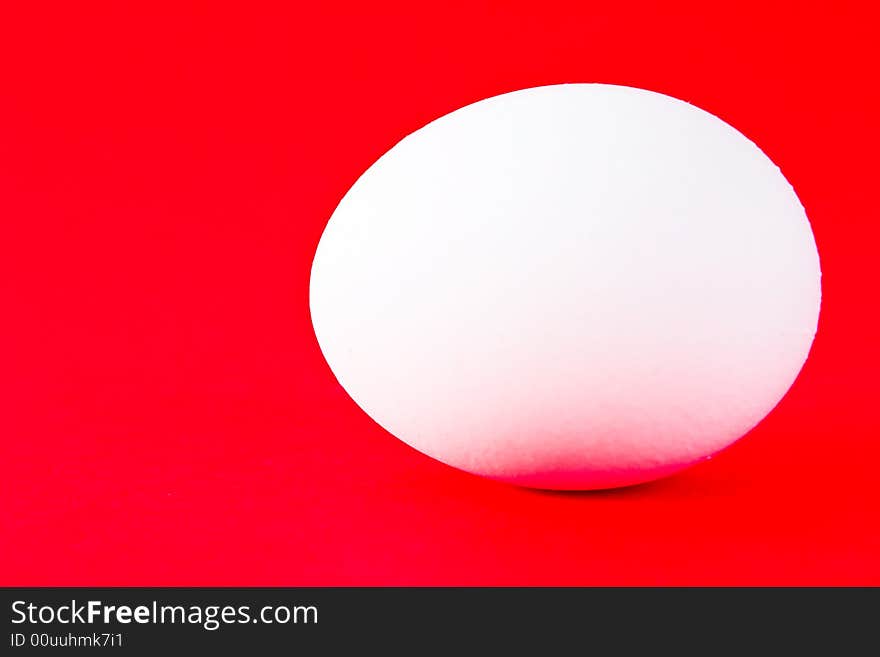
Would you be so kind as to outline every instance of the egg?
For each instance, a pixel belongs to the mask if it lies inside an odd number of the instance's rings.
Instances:
[[[810,224],[795,191],[775,164],[748,138],[714,115],[681,100],[647,90],[604,84],[563,84],[525,89],[485,99],[444,115],[402,139],[370,166],[341,199],[320,238],[310,274],[310,312],[318,344],[333,374],[358,406],[391,434],[427,456],[470,473],[523,486],[551,489],[598,489],[641,483],[675,473],[724,449],[759,423],[785,395],[806,361],[817,327],[821,297],[820,262]]]

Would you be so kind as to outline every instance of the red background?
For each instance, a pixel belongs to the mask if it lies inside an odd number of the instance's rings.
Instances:
[[[674,584],[880,584],[878,366],[877,253],[878,52],[872,3],[702,2],[645,3],[306,3],[239,3],[235,10],[212,3],[38,3],[6,3],[0,17],[0,386],[0,574],[5,585]],[[811,359],[787,397],[755,431],[711,462],[655,484],[604,493],[562,494],[519,489],[459,473],[418,454],[380,429],[347,398],[324,363],[311,330],[307,296],[311,257],[334,206],[360,173],[402,136],[461,105],[517,88],[570,81],[595,81],[644,87],[690,101],[730,122],[760,145],[793,183],[811,218],[823,266],[824,305]]]

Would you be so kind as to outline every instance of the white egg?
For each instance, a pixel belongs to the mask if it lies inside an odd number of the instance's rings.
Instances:
[[[323,233],[312,267],[310,301],[313,325],[323,354],[344,389],[367,414],[396,437],[437,460],[472,473],[527,486],[558,489],[606,488],[642,482],[671,474],[728,446],[762,420],[786,393],[806,360],[816,330],[821,296],[819,259],[808,219],[791,185],[756,145],[722,120],[685,102],[646,90],[602,84],[568,84],[527,89],[483,100],[441,117],[400,141],[369,168],[344,196]]]

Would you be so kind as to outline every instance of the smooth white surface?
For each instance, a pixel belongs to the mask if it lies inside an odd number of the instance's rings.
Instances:
[[[535,487],[586,489],[632,484],[669,474],[724,448],[760,421],[785,394],[805,361],[816,329],[820,303],[820,264],[808,221],[796,194],[775,165],[747,138],[716,117],[682,101],[639,89],[597,84],[569,84],[527,89],[478,102],[434,121],[396,144],[357,181],[336,209],[320,241],[312,269],[310,300],[313,323],[322,352],[343,387],[375,421],[414,448],[446,463],[474,473]]]

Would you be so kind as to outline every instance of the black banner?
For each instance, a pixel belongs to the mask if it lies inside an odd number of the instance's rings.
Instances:
[[[468,653],[477,643],[492,648],[533,646],[541,655],[551,646],[566,646],[581,654],[605,654],[608,647],[630,651],[665,648],[704,647],[707,655],[733,643],[766,649],[775,640],[781,647],[805,640],[815,648],[823,639],[831,649],[873,627],[880,599],[877,589],[445,588],[1,588],[5,622],[2,655],[28,651],[104,649],[113,653],[216,651],[325,652],[335,650],[398,648],[413,654],[431,653],[442,645]]]

